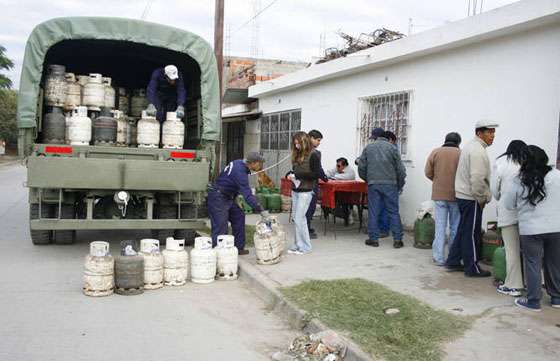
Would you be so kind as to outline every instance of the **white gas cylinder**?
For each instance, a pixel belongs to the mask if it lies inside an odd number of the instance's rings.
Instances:
[[[146,115],[146,111],[142,111],[142,118],[138,121],[137,126],[137,139],[138,147],[153,148],[157,148],[159,144],[160,128],[160,124],[155,117]]]
[[[82,103],[86,106],[93,110],[98,110],[105,105],[105,86],[103,83],[103,79],[101,74],[95,73],[90,73],[87,84],[84,86]]]
[[[279,222],[277,217],[273,216],[270,216],[269,218],[272,228],[272,229],[276,234],[280,242],[280,249],[281,247],[280,254],[285,253],[283,252],[287,250],[287,234],[284,229]]]
[[[92,242],[90,245],[90,253],[85,257],[83,279],[83,293],[88,296],[98,297],[112,295],[114,288],[114,259],[109,253],[109,242]]]
[[[64,109],[67,111],[71,111],[75,106],[80,106],[81,102],[81,88],[80,84],[76,80],[75,74],[71,73],[65,73],[66,87],[66,95],[64,105]]]
[[[79,106],[72,110],[72,114],[67,123],[68,136],[69,144],[74,145],[89,145],[91,140],[92,132],[92,124],[91,120],[87,115],[87,107],[83,106]]]
[[[258,221],[256,225],[256,230],[254,236],[254,242],[256,254],[256,259],[258,264],[268,265],[280,262],[280,257],[284,247],[282,244],[281,234],[278,234],[278,229],[272,226],[271,222]]]
[[[185,126],[183,122],[177,117],[175,112],[167,112],[166,120],[163,124],[162,135],[162,140],[163,148],[177,149],[181,149],[183,148],[185,133]]]
[[[188,278],[189,262],[189,258],[188,253],[185,249],[185,243],[184,239],[175,239],[169,236],[166,240],[166,248],[163,252],[164,262],[164,284],[167,286],[181,286],[185,284]]]
[[[117,121],[117,131],[116,146],[126,146],[127,144],[128,121],[126,117],[122,111],[118,110],[114,110],[110,112],[114,115],[113,116]]]
[[[215,279],[217,267],[216,251],[212,247],[212,241],[210,237],[196,237],[194,247],[191,251],[190,260],[191,258],[191,280],[195,283],[212,283]]]
[[[89,80],[89,75],[77,75],[77,81],[81,88],[81,100],[80,104],[84,105],[83,104],[84,88],[87,83]]]
[[[103,77],[102,80],[104,87],[105,92],[104,95],[104,106],[113,109],[115,108],[115,99],[116,93],[115,89],[111,86],[112,79],[109,77]]]
[[[159,248],[159,240],[155,239],[142,239],[140,242],[140,253],[144,258],[144,289],[157,289],[163,287],[163,267],[164,259]]]
[[[230,235],[221,235],[217,237],[217,245],[216,249],[217,257],[217,278],[221,280],[236,280],[238,277],[238,250],[234,244],[234,236]]]
[[[126,88],[120,87],[118,89],[118,109],[126,114],[130,113],[129,112],[129,100]]]

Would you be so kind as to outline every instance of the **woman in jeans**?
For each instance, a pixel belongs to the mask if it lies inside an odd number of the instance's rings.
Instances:
[[[510,210],[517,210],[518,214],[519,230],[527,280],[527,298],[515,298],[515,304],[520,307],[532,311],[541,311],[541,300],[542,296],[541,283],[541,267],[544,259],[544,272],[546,289],[551,298],[550,305],[555,308],[560,308],[560,172],[548,165],[548,157],[543,149],[530,144],[526,161],[521,166],[519,176],[515,179],[513,185],[503,194],[505,207]]]
[[[506,152],[496,160],[492,174],[491,185],[492,194],[498,202],[497,212],[498,214],[498,225],[501,229],[505,249],[507,270],[505,282],[497,287],[497,292],[503,294],[515,297],[521,296],[521,290],[523,287],[523,281],[521,267],[520,247],[517,211],[506,209],[502,195],[507,192],[512,185],[519,172],[520,166],[524,161],[527,155],[527,147],[526,143],[520,140],[513,140],[508,146]]]
[[[288,177],[292,180],[292,201],[293,217],[295,225],[295,241],[292,247],[288,251],[288,253],[301,255],[311,251],[311,245],[309,232],[307,222],[306,214],[313,196],[313,190],[320,176],[320,158],[317,152],[313,150],[309,137],[306,132],[296,132],[292,138],[292,162],[293,170]]]

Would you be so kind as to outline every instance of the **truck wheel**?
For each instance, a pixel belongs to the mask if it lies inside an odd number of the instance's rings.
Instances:
[[[49,244],[51,240],[51,230],[31,230],[30,228],[30,232],[32,243],[36,245],[42,245]],[[30,220],[39,219],[39,204],[29,204],[29,216]],[[46,204],[42,204],[41,208],[42,218],[52,218],[52,207]]]
[[[160,204],[157,208],[157,219],[177,219],[177,205],[162,205]],[[166,238],[170,237],[174,237],[176,231],[172,229],[158,229],[153,232],[155,238],[159,240],[161,245],[164,245],[166,241]]]
[[[73,244],[75,241],[76,230],[54,230],[54,242],[57,244]],[[75,209],[73,205],[65,205],[64,203],[61,207],[61,219],[75,219]],[[58,217],[58,207],[55,207],[55,213]]]

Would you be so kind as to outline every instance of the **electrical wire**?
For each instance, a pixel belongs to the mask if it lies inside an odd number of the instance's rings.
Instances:
[[[145,20],[149,12],[154,1],[155,0],[148,0],[145,7],[143,12],[140,19]]]
[[[257,175],[273,168],[276,167],[284,162],[291,157],[291,154],[288,154],[287,156],[276,163],[268,167],[256,172],[250,173],[250,177],[251,176]]]
[[[272,6],[272,5],[278,1],[279,0],[272,0],[269,4],[259,11],[259,12],[249,19],[239,27],[237,29],[233,31],[232,35],[236,33],[255,19],[260,15],[266,10]]]

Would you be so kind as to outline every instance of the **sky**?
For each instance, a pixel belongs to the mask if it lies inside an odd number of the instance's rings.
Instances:
[[[376,29],[384,27],[408,34],[411,20],[413,34],[467,17],[469,0],[401,0],[397,1],[365,0],[225,0],[225,42],[224,47],[225,55],[238,56],[252,56],[257,48],[257,57],[311,62],[314,57],[320,56],[324,47],[342,47],[345,43],[335,32],[340,31],[356,36],[362,33],[370,33]],[[107,16],[139,19],[148,7],[145,20],[168,25],[194,32],[213,44],[214,10],[215,0],[0,0],[0,45],[6,47],[8,57],[14,61],[16,67],[7,73],[17,89],[26,41],[34,26],[51,18],[69,16]],[[477,0],[478,8],[482,4],[482,12],[517,2],[512,0]],[[270,4],[255,20],[249,21],[255,14],[255,8],[265,9]],[[254,35],[256,28],[258,35],[256,42]]]

